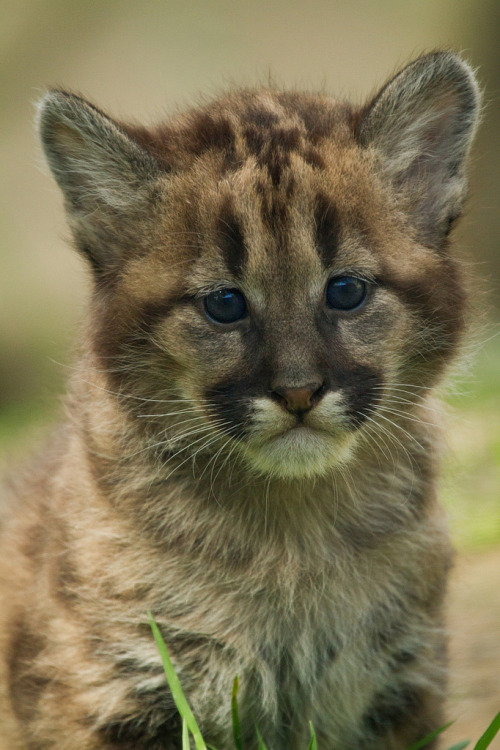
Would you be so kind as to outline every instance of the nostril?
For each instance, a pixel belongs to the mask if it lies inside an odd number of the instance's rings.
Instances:
[[[273,393],[277,395],[283,406],[289,411],[297,415],[300,415],[310,410],[322,396],[325,389],[324,384],[317,382],[313,382],[303,386],[291,388],[277,385],[273,389]]]

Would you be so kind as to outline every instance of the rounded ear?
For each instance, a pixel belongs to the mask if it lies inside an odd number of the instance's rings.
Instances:
[[[117,242],[110,242],[110,227],[122,218],[143,211],[151,198],[152,188],[160,173],[160,169],[154,157],[127,135],[120,125],[81,97],[61,91],[50,91],[38,104],[38,120],[42,144],[50,167],[65,197],[67,213],[78,245],[89,257],[96,271],[120,260],[116,256]]]
[[[358,129],[358,139],[362,146],[375,148],[383,171],[391,181],[402,198],[421,242],[432,247],[439,247],[454,220],[460,215],[466,192],[465,163],[479,119],[480,107],[480,91],[471,67],[454,52],[435,52],[418,58],[389,81],[361,113]]]

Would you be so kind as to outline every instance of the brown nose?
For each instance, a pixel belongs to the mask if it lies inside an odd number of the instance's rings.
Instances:
[[[299,416],[305,413],[311,409],[319,399],[323,386],[320,382],[315,382],[298,387],[290,388],[278,386],[274,387],[273,393],[278,395],[280,401],[284,407],[290,412]]]

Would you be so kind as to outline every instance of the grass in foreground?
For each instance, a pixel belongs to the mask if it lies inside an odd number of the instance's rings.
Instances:
[[[168,650],[157,625],[150,611],[148,615],[153,634],[161,657],[167,681],[171,692],[182,720],[182,750],[190,750],[190,733],[193,738],[196,750],[217,750],[211,746],[206,744],[186,698],[170,658]],[[235,677],[233,686],[231,703],[232,711],[234,746],[235,750],[243,750],[241,734],[237,699],[238,687],[238,677]],[[498,713],[486,731],[474,746],[474,750],[486,750],[500,730],[500,713]],[[411,746],[408,750],[420,750],[430,744],[436,737],[447,729],[453,721],[437,729]],[[309,722],[311,737],[307,750],[318,750],[317,740],[312,723]],[[470,745],[470,741],[466,740],[452,746],[447,750],[464,750]],[[264,740],[257,729],[258,743],[258,750],[267,750]]]

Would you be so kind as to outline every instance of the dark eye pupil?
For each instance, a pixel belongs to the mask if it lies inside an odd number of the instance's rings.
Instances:
[[[367,285],[364,281],[355,277],[345,276],[340,276],[330,280],[327,287],[326,293],[327,303],[330,308],[341,310],[352,310],[360,306],[366,297]]]
[[[222,289],[208,294],[205,298],[205,309],[209,317],[217,322],[227,324],[235,322],[246,316],[246,303],[245,298],[242,293],[234,289]]]

